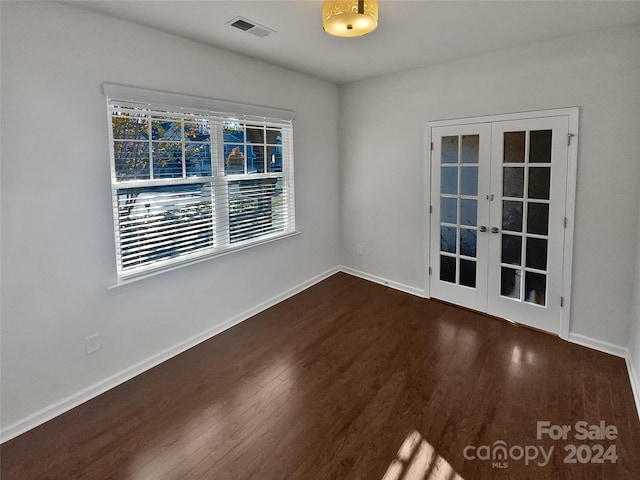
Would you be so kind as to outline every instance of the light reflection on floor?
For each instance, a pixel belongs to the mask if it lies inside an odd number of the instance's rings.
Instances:
[[[449,347],[454,345],[456,349],[462,345],[469,354],[476,356],[479,347],[478,334],[473,328],[469,328],[459,324],[459,323],[454,324],[444,319],[437,323],[438,339],[437,345]]]
[[[414,430],[407,435],[397,454],[397,457],[389,466],[382,480],[464,480],[451,466],[446,460],[437,453],[431,444],[424,439],[420,433]]]
[[[513,379],[521,378],[524,379],[526,378],[525,372],[532,368],[538,368],[540,361],[535,350],[527,348],[517,344],[516,343],[513,347],[510,359],[508,374]]]

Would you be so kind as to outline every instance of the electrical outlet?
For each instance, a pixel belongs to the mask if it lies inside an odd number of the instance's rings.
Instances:
[[[89,336],[85,338],[86,348],[86,354],[88,355],[97,352],[101,347],[100,340],[100,336],[99,332]]]
[[[363,249],[362,245],[358,244],[356,246],[356,254],[358,255],[362,255],[363,253]]]

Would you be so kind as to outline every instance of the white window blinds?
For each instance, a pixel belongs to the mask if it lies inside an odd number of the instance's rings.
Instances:
[[[293,233],[295,228],[293,175],[292,120],[290,112],[187,96],[109,85],[104,85],[108,108],[111,158],[111,177],[118,277],[124,279],[252,245]]]

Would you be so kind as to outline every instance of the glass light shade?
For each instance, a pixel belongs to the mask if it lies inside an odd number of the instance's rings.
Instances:
[[[325,0],[323,4],[323,29],[328,33],[335,36],[346,37],[355,37],[364,35],[376,29],[378,22],[378,4],[377,0],[349,0],[343,1],[329,0]]]

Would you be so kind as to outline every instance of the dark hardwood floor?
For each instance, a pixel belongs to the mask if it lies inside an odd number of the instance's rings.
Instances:
[[[317,285],[51,421],[1,445],[1,479],[301,479],[444,480],[465,479],[640,479],[640,426],[624,361],[547,335],[438,302],[422,299],[339,273]],[[616,439],[578,440],[575,436],[576,421],[598,426],[602,421],[617,428]],[[572,427],[566,440],[536,439],[538,420]],[[608,451],[604,463],[565,463],[565,459],[598,460]],[[506,446],[507,458],[496,456]],[[549,459],[545,466],[541,447]]]

